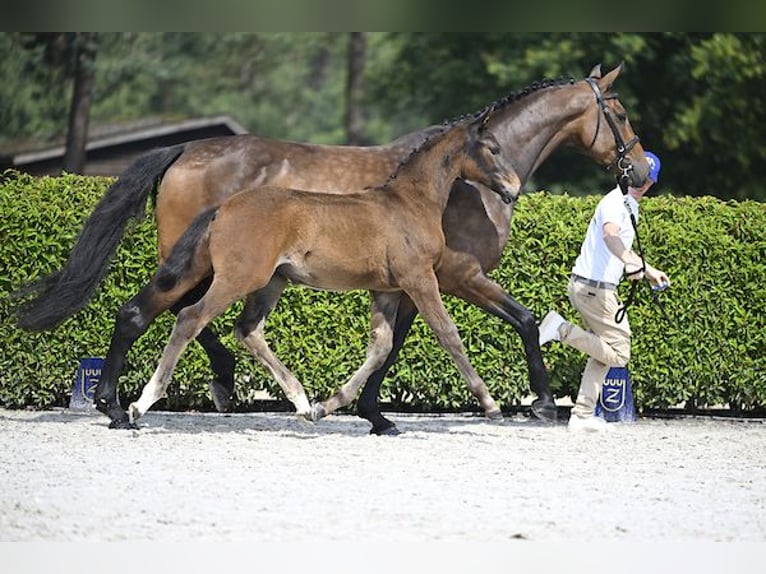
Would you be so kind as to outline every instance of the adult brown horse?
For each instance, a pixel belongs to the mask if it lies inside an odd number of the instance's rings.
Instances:
[[[299,415],[314,421],[350,403],[369,375],[382,365],[393,346],[393,329],[400,296],[406,294],[435,333],[440,344],[451,354],[468,385],[489,418],[502,420],[502,413],[466,356],[457,330],[442,303],[436,273],[446,244],[441,222],[455,178],[466,178],[486,186],[510,203],[518,193],[521,184],[494,136],[484,128],[491,109],[475,118],[457,122],[431,137],[404,162],[384,185],[349,194],[316,193],[273,186],[251,187],[198,216],[180,238],[152,280],[130,303],[135,321],[146,325],[205,278],[212,276],[210,288],[198,302],[182,310],[155,373],[136,402],[128,407],[131,425],[165,394],[177,361],[187,344],[211,321],[239,299],[248,298],[236,328],[237,336],[273,374]],[[263,330],[269,310],[273,309],[288,282],[337,291],[369,289],[372,296],[371,334],[365,363],[337,393],[323,403],[310,406],[302,385],[270,350]]]
[[[210,139],[158,150],[142,156],[113,184],[86,223],[64,268],[30,287],[38,295],[21,310],[19,325],[30,330],[48,329],[83,307],[102,278],[129,218],[143,214],[144,205],[156,181],[161,177],[156,209],[160,260],[164,260],[179,237],[196,215],[223,202],[228,197],[247,186],[268,184],[315,191],[351,192],[383,182],[398,163],[432,131],[433,127],[403,137],[388,145],[368,147],[324,146],[266,140],[250,135]],[[648,173],[648,164],[622,104],[610,91],[621,71],[621,65],[602,76],[598,65],[584,81],[544,81],[498,101],[488,127],[494,133],[524,184],[549,154],[561,146],[570,146],[639,187]],[[556,410],[538,342],[538,332],[534,316],[485,274],[498,264],[509,234],[513,205],[506,205],[481,185],[459,180],[455,182],[442,223],[448,244],[438,276],[441,290],[475,304],[510,323],[523,339],[531,389],[539,396],[532,404],[532,413],[544,420],[555,420]],[[372,423],[374,434],[396,434],[396,427],[380,413],[376,398],[385,373],[393,363],[417,312],[408,297],[401,297],[392,351],[383,366],[370,377],[357,403],[358,413]],[[122,410],[117,399],[117,382],[135,325],[130,325],[130,309],[122,308],[119,315],[95,399],[98,409],[116,416]],[[196,338],[208,353],[216,378],[210,383],[217,409],[227,410],[234,385],[234,358],[206,328]],[[203,284],[173,308],[174,312],[199,299],[208,286]]]

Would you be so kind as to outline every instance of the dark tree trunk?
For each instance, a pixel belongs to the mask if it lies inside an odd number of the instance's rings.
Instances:
[[[349,37],[348,58],[348,69],[346,91],[346,112],[345,116],[346,140],[348,145],[363,145],[367,143],[364,133],[364,124],[362,107],[363,89],[363,76],[365,61],[365,55],[367,38],[365,32],[352,32]]]
[[[62,167],[63,171],[80,174],[84,171],[86,156],[86,148],[91,98],[95,74],[94,66],[96,55],[95,33],[78,33],[75,45],[75,67],[73,77],[73,86],[65,153]]]

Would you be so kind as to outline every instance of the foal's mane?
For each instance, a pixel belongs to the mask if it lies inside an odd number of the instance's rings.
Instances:
[[[529,95],[547,88],[573,84],[577,81],[572,77],[560,77],[556,79],[546,78],[536,81],[522,89],[510,93],[473,113],[466,114],[448,119],[437,125],[438,129],[431,133],[402,160],[392,172],[383,187],[394,181],[403,168],[407,164],[418,154],[429,148],[434,142],[448,131],[460,123],[472,121],[489,108],[494,108],[493,113],[502,110]]]

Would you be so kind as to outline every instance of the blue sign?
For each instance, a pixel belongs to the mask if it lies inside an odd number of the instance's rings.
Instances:
[[[607,373],[595,411],[595,416],[600,416],[609,422],[633,422],[637,419],[628,371],[626,367],[612,367]]]
[[[93,405],[93,399],[96,387],[99,381],[104,362],[104,358],[95,358],[92,357],[80,359],[79,365],[73,385],[72,394],[70,399],[69,408],[75,410],[91,410]]]

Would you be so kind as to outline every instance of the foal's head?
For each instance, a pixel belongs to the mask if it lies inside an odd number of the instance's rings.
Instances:
[[[518,196],[521,185],[520,179],[512,165],[506,158],[496,137],[487,127],[487,122],[495,108],[490,107],[473,117],[445,123],[405,160],[397,168],[390,177],[388,184],[408,177],[420,182],[429,182],[428,188],[443,198],[445,205],[450,190],[456,178],[460,178],[484,185],[496,193],[507,203],[513,202]]]
[[[466,157],[462,165],[461,178],[482,184],[498,194],[504,202],[509,204],[516,200],[520,192],[521,182],[514,168],[506,158],[500,145],[494,134],[487,129],[487,123],[495,108],[489,106],[467,125],[468,133],[466,139]]]

